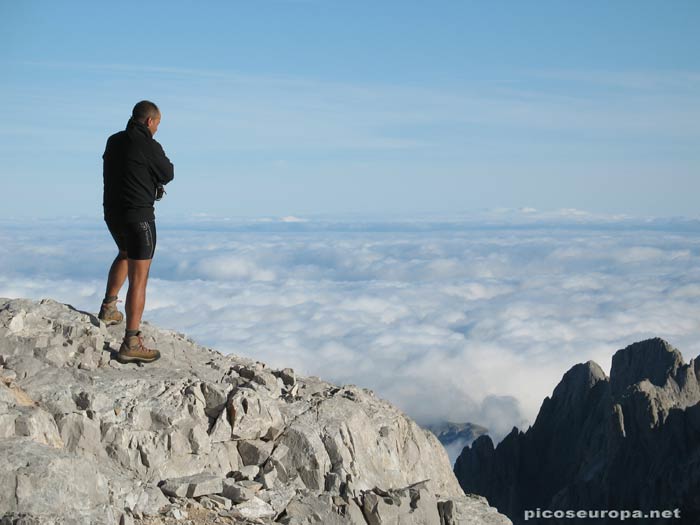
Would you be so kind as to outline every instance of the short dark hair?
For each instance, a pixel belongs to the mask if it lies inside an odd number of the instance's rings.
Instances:
[[[137,103],[134,107],[132,111],[132,119],[139,122],[145,123],[148,118],[156,119],[160,115],[160,111],[156,104],[146,100],[144,100]]]

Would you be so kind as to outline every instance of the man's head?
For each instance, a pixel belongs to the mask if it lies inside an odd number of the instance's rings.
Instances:
[[[157,106],[152,102],[144,100],[137,103],[132,110],[132,119],[146,125],[150,131],[151,135],[155,135],[156,132],[161,119],[161,115]]]

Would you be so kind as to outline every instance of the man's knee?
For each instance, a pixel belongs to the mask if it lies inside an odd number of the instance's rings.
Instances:
[[[128,259],[129,275],[130,278],[135,280],[142,281],[146,281],[148,277],[149,272],[151,263],[151,259],[132,259]]]

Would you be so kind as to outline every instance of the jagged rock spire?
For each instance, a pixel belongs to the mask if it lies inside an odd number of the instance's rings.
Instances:
[[[680,353],[666,341],[656,338],[630,345],[614,354],[610,379],[594,361],[575,365],[563,377],[550,398],[545,399],[534,424],[524,433],[515,430],[494,448],[489,438],[483,436],[465,449],[455,464],[455,473],[465,491],[483,495],[517,524],[522,523],[524,509],[607,509],[613,505],[617,509],[681,509],[682,519],[674,519],[672,523],[697,525],[700,521],[700,416],[700,359],[685,364]],[[546,523],[569,523],[565,520],[548,519]],[[600,523],[616,523],[620,520],[611,519]]]

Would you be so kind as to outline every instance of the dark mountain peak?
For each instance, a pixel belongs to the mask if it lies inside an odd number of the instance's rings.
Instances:
[[[700,356],[686,366],[680,353],[664,340],[657,338],[635,343],[615,353],[610,378],[592,361],[576,365],[565,374],[550,398],[545,398],[535,422],[526,433],[512,432],[495,447],[484,436],[465,448],[455,464],[455,472],[464,490],[484,496],[517,525],[524,525],[523,510],[537,508],[604,508],[614,502],[618,508],[679,508],[682,520],[644,521],[639,523],[694,525],[700,523],[698,444],[700,437]],[[547,519],[546,524],[563,525],[571,519]],[[610,525],[619,521],[610,517],[599,522]],[[537,519],[526,523],[546,523]]]
[[[602,380],[607,380],[607,376],[600,366],[593,361],[586,361],[588,362],[576,364],[566,372],[557,386],[554,390],[552,397],[554,399],[573,396],[578,397],[586,393],[597,383]]]
[[[683,366],[684,362],[681,353],[666,341],[660,338],[654,338],[631,344],[613,355],[610,378],[613,396],[617,397],[625,392],[628,387],[636,384],[645,379],[649,380],[653,385],[663,386],[669,377],[674,377],[679,367]]]
[[[571,410],[579,410],[583,405],[585,400],[589,395],[594,386],[600,382],[608,380],[607,376],[599,365],[593,361],[587,361],[589,362],[576,364],[565,373],[561,380],[555,388],[551,397],[544,400],[540,414],[549,416],[550,410],[560,410],[565,406],[567,412]]]
[[[494,449],[494,444],[491,438],[488,434],[483,434],[476,439],[472,444],[472,449],[476,452],[481,455],[485,454],[489,455],[493,453]]]

